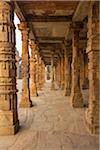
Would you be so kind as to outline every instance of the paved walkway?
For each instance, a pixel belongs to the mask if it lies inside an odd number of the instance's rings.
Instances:
[[[35,98],[32,98],[32,100],[35,105],[34,107],[26,109],[19,109],[19,115],[20,125],[21,127],[19,131],[16,135],[12,136],[1,136],[0,139],[0,150],[99,150],[98,143],[99,145],[98,136],[96,136],[90,135],[86,127],[85,122],[85,108],[81,109],[73,109],[70,104],[70,100],[69,97],[64,97],[63,95],[63,91],[58,90],[52,91],[50,91],[50,84],[46,82],[45,88],[41,91],[39,93],[39,97]],[[19,90],[19,93],[18,98],[20,99],[21,94]],[[18,87],[22,87],[19,85],[22,83],[18,82]]]

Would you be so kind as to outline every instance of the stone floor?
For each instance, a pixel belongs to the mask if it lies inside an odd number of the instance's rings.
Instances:
[[[85,122],[85,108],[81,109],[73,109],[70,104],[70,98],[68,97],[64,97],[63,93],[64,92],[60,90],[50,91],[50,83],[45,83],[45,88],[40,91],[39,93],[39,97],[35,98],[31,98],[35,106],[31,108],[23,109],[19,109],[20,131],[16,135],[12,136],[1,136],[0,139],[0,150],[99,150],[99,143],[98,136],[96,136],[90,135],[86,127]],[[18,82],[18,86],[20,89],[18,94],[18,98],[20,101],[21,91],[21,81]]]

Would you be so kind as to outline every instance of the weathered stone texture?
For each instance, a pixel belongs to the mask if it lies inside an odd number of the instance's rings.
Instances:
[[[72,82],[71,97],[71,102],[73,107],[83,107],[83,101],[80,85],[80,60],[79,45],[78,47],[79,43],[79,38],[80,24],[78,28],[78,24],[74,24],[74,26],[72,32],[72,50],[73,48],[72,52],[73,50],[72,54],[73,52],[72,57]]]
[[[55,72],[54,59],[54,53],[52,51],[51,62],[51,90],[55,90]]]
[[[35,55],[36,45],[33,40],[31,40],[30,45],[31,49],[31,53],[30,64],[30,78],[31,82],[30,87],[30,95],[33,96],[37,96],[38,95],[37,91],[36,80],[36,62]]]
[[[71,73],[70,69],[71,69],[70,67],[70,63],[68,53],[68,46],[67,49],[64,45],[64,49],[65,63],[65,69],[64,67],[65,73],[65,96],[70,96],[71,90]]]
[[[65,78],[64,73],[64,55],[62,53],[61,60],[61,89],[64,90],[65,82],[64,83]]]
[[[18,131],[19,125],[17,109],[17,96],[16,81],[16,77],[15,52],[15,28],[13,20],[14,20],[14,4],[1,1],[0,2],[0,135],[3,135],[14,134]]]
[[[100,34],[99,27],[99,9],[98,5],[99,6],[98,2],[95,2],[94,5],[91,3],[89,12],[88,17],[88,22],[87,26],[88,30],[87,37],[88,37],[87,48],[88,57],[89,61],[88,65],[89,75],[88,74],[89,82],[89,106],[86,112],[86,122],[88,127],[92,134],[93,133],[99,133],[99,89],[100,81],[99,74],[100,70],[99,65],[99,38]]]
[[[19,27],[19,30],[21,30],[22,36],[22,96],[21,100],[20,107],[31,107],[32,105],[32,103],[30,99],[30,95],[29,82],[29,64],[30,66],[29,61],[29,55],[28,44],[29,28],[27,28],[27,24],[23,22],[17,26]]]

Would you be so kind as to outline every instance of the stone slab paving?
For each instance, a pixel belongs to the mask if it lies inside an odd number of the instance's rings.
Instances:
[[[45,88],[42,89],[39,93],[39,97],[33,97],[31,98],[33,102],[34,106],[35,107],[25,109],[19,108],[19,112],[20,128],[19,132],[16,135],[12,136],[0,136],[0,150],[99,150],[99,140],[98,136],[92,135],[90,135],[86,127],[85,122],[85,108],[81,109],[73,109],[70,104],[70,98],[64,96],[63,91],[59,90],[51,91],[50,88],[50,84],[46,82]],[[18,90],[19,88],[18,97],[20,103],[21,89],[21,81],[19,81],[18,84]]]

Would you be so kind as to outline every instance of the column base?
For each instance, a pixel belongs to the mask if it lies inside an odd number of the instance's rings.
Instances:
[[[38,90],[42,90],[42,88],[40,84],[38,87]]]
[[[71,89],[65,89],[65,96],[70,96],[71,92]]]
[[[3,111],[1,112],[0,113],[0,135],[13,135],[17,133],[19,129],[19,120],[16,119],[18,118],[12,118],[14,117],[13,112],[9,111]],[[15,124],[13,121],[15,120],[17,120]]]
[[[77,108],[82,108],[84,106],[83,101],[82,95],[79,91],[78,93],[73,93],[71,96],[71,103],[72,107]]]
[[[32,92],[31,97],[37,97],[38,95],[38,93],[33,93]]]
[[[29,101],[27,97],[27,99],[25,98],[24,100],[24,97],[21,101],[21,104],[20,102],[19,107],[24,108],[32,107],[33,105],[32,106],[32,101],[30,99]]]
[[[33,97],[37,97],[38,95],[36,88],[32,89],[30,92],[30,96]]]
[[[52,83],[51,88],[51,90],[55,90],[55,85],[56,84]]]
[[[64,82],[61,86],[61,90],[64,90]]]
[[[99,120],[97,124],[95,123],[93,123],[91,114],[87,108],[86,115],[86,120],[85,118],[87,129],[88,127],[88,131],[92,134],[96,134],[99,135],[100,131],[99,124]]]

